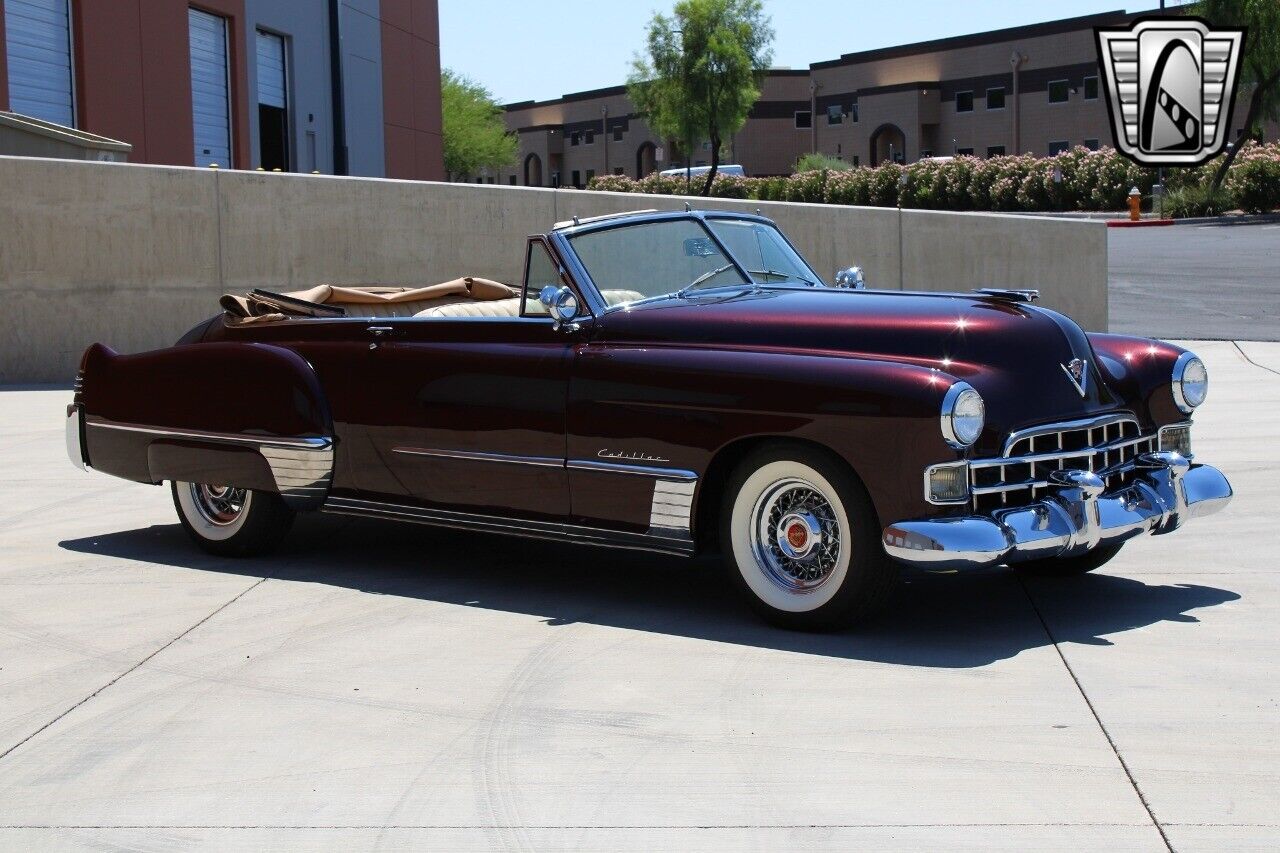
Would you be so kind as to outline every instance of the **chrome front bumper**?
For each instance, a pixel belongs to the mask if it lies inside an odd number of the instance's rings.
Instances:
[[[1058,470],[1052,478],[1058,493],[1027,506],[997,510],[989,515],[899,522],[884,528],[883,547],[894,559],[932,570],[968,569],[1035,559],[1078,556],[1102,544],[1118,543],[1145,533],[1162,534],[1174,531],[1190,519],[1209,515],[1225,507],[1234,493],[1221,471],[1206,465],[1192,465],[1184,456],[1168,451],[1144,454],[1133,461],[1139,476],[1129,485],[1106,495],[1102,479],[1086,470]]]

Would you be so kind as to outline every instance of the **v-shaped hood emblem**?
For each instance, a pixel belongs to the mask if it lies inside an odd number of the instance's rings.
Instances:
[[[1060,365],[1069,380],[1083,398],[1087,396],[1087,391],[1088,365],[1087,361],[1078,358],[1073,360],[1066,364]]]

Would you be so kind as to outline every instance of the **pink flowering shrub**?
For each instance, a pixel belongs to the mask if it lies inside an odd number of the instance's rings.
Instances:
[[[1108,147],[1095,152],[1078,146],[1053,158],[1027,155],[980,158],[965,155],[943,162],[928,160],[904,166],[894,163],[843,170],[815,170],[784,177],[755,178],[719,175],[712,186],[713,197],[890,207],[900,204],[908,208],[993,211],[1113,211],[1125,209],[1131,187],[1149,197],[1157,172],[1139,166]],[[1227,200],[1252,213],[1280,209],[1280,144],[1250,145],[1240,151],[1224,184]],[[637,181],[624,176],[595,177],[587,188],[604,191],[681,195],[687,192],[684,178],[663,178],[655,173]],[[1194,169],[1166,169],[1166,190],[1207,188],[1221,163],[1221,158]],[[703,182],[695,180],[690,190],[699,193]]]
[[[1240,208],[1249,213],[1260,213],[1280,209],[1280,145],[1273,144],[1263,146],[1251,145],[1241,150],[1231,168],[1223,185],[1233,197]]]

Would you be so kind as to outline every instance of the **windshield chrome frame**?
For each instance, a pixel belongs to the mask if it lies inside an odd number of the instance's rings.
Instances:
[[[645,301],[677,297],[677,292],[655,295],[645,299],[611,306],[606,304],[596,284],[574,250],[570,238],[585,234],[617,229],[653,222],[680,220],[692,220],[698,222],[722,253],[747,281],[713,288],[706,288],[703,292],[719,289],[777,287],[782,283],[764,284],[757,282],[747,269],[709,225],[707,221],[718,219],[752,222],[770,226],[793,251],[820,286],[827,286],[805,257],[773,221],[763,216],[731,211],[687,210],[686,211],[646,212],[630,216],[625,215],[571,225],[555,229],[547,235],[566,262],[572,276],[579,285],[594,315],[598,316]]]

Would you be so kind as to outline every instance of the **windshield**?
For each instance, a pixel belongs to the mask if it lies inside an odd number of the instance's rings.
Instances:
[[[814,285],[818,284],[816,276],[804,261],[791,247],[774,226],[762,223],[743,220],[721,219],[709,219],[708,226],[758,283],[798,281]]]
[[[816,284],[816,276],[771,225],[744,220],[712,219],[707,222],[715,237],[697,219],[667,219],[592,231],[568,237],[573,249],[608,306],[667,296],[682,296],[699,289],[793,281]],[[715,238],[726,245],[734,257],[726,256]],[[750,273],[750,279],[744,278],[735,262]]]

